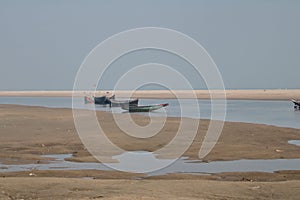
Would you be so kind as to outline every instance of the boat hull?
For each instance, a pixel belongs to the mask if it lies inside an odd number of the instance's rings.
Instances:
[[[133,99],[135,100],[127,100],[123,101],[117,100],[110,100],[111,102],[111,107],[123,107],[121,106],[125,107],[125,106],[129,107],[129,105],[132,106],[136,106],[138,105],[138,101],[140,100],[136,99]]]
[[[102,97],[94,97],[94,103],[100,105],[105,105],[110,104],[110,100],[105,96],[100,96]]]
[[[168,104],[159,104],[155,105],[141,106],[133,106],[125,107],[127,106],[122,106],[122,109],[127,110],[130,112],[149,112],[160,109],[164,107],[168,106]]]
[[[86,104],[93,103],[99,105],[104,105],[111,104],[111,101],[109,100],[113,100],[115,97],[115,95],[113,95],[109,97],[107,96],[102,96],[98,97],[88,96],[84,96],[84,103]]]

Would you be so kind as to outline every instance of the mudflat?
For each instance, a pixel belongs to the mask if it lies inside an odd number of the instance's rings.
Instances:
[[[282,171],[274,173],[245,172],[219,173],[210,175],[174,174],[148,177],[144,174],[139,174],[111,171],[87,170],[50,170],[40,171],[34,169],[30,172],[12,172],[0,173],[0,199],[56,198],[61,199],[95,199],[99,198],[116,199],[202,199],[243,199],[247,198],[262,199],[298,199],[300,195],[300,171]],[[0,145],[0,163],[7,164],[48,163],[50,159],[40,156],[50,154],[74,154],[69,160],[76,162],[98,162],[90,154],[81,142],[75,128],[71,109],[63,109],[10,105],[0,105],[0,132],[1,136]],[[212,151],[203,159],[207,162],[221,160],[258,159],[300,158],[300,147],[288,144],[288,140],[300,140],[300,130],[266,125],[231,122],[226,122],[220,138]],[[181,118],[169,117],[161,131],[153,137],[145,139],[135,138],[124,133],[116,124],[111,113],[97,111],[98,120],[105,132],[112,142],[124,149],[130,151],[142,150],[147,151],[154,151],[165,145],[175,136]],[[196,136],[191,145],[183,155],[193,160],[198,159],[198,153],[204,136],[208,128],[209,120],[186,119],[192,123],[199,122],[199,127]],[[149,117],[132,114],[132,119],[142,127],[149,123]],[[129,117],[126,113],[123,117]]]
[[[81,142],[75,128],[71,109],[51,108],[11,105],[0,105],[0,126],[1,137],[0,146],[1,150],[0,155],[0,161],[3,163],[33,163],[45,160],[39,155],[52,154],[65,154],[69,153],[74,155],[73,161],[86,162],[95,162],[95,160],[88,152]],[[270,159],[293,158],[300,158],[300,147],[288,143],[289,140],[300,140],[300,133],[299,129],[275,127],[275,126],[255,124],[235,122],[225,122],[222,133],[215,147],[203,160],[207,161],[249,159]],[[147,139],[133,137],[123,132],[115,122],[112,113],[97,111],[97,117],[102,128],[106,135],[113,143],[127,151],[154,151],[169,143],[174,137],[177,132],[179,125],[181,119],[176,117],[168,117],[162,129],[155,135]],[[191,123],[199,123],[197,134],[191,145],[183,155],[195,160],[198,159],[198,154],[203,138],[207,131],[210,120],[184,119]],[[123,118],[132,118],[137,125],[144,126],[149,125],[150,117],[133,114],[117,114]],[[153,119],[162,120],[158,117]]]

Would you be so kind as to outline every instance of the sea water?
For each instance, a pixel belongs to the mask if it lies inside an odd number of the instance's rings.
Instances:
[[[283,127],[300,128],[300,111],[294,110],[292,101],[275,101],[253,100],[227,100],[226,107],[226,114],[225,121],[254,123],[272,125]],[[162,109],[151,112],[151,116],[162,116],[166,115],[172,117],[185,117],[207,119],[211,119],[211,100],[201,100],[183,99],[179,100],[175,99],[140,99],[139,105],[157,104],[164,103],[169,103],[169,106]],[[55,108],[72,108],[72,98],[68,97],[0,97],[0,104],[10,104],[34,106],[39,106]],[[87,109],[93,109],[117,113],[127,112],[119,108],[111,108],[107,106],[96,105],[95,107],[89,104],[84,104],[83,98],[76,98],[75,100],[80,103],[80,108]],[[148,115],[148,113],[137,113],[140,114]],[[195,108],[199,106],[199,112]],[[180,111],[184,108],[184,112]]]

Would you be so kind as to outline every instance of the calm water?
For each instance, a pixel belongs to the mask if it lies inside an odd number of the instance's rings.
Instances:
[[[272,125],[284,127],[300,128],[300,111],[294,111],[293,104],[289,101],[269,101],[247,100],[227,100],[227,106],[226,121],[243,122],[255,123]],[[62,98],[50,97],[0,97],[0,104],[15,104],[22,105],[39,106],[59,108],[72,108],[72,99],[68,97]],[[210,119],[211,113],[211,105],[209,100],[198,100],[200,109],[200,113],[195,111],[195,107],[196,105],[193,100],[185,99],[180,101],[185,109],[185,113],[184,117]],[[163,115],[165,111],[168,116],[180,117],[181,115],[179,102],[174,99],[146,99],[148,100],[141,99],[139,103],[140,105],[155,104],[168,102],[169,106],[161,110],[154,111],[150,114],[154,116],[159,116]],[[101,110],[120,113],[125,112],[120,108],[112,108],[100,106],[96,106],[96,110]],[[92,109],[92,105],[84,105],[82,97],[77,101],[82,102],[82,108]]]
[[[187,160],[181,158],[174,162],[173,164],[159,170],[147,173],[146,174],[150,176],[167,174],[174,173],[198,173],[202,174],[208,173],[233,172],[248,172],[252,171],[261,172],[273,172],[281,170],[299,170],[300,163],[300,159],[284,159],[262,160],[246,160],[224,161],[217,161],[208,163],[204,163]],[[143,162],[134,162],[136,163],[128,162],[132,160],[129,156],[131,152],[127,152],[119,156],[118,155],[120,163],[107,164],[97,163],[85,163],[64,161],[64,159],[72,156],[71,154],[49,155],[44,157],[54,158],[56,159],[48,164],[36,164],[14,165],[5,165],[0,163],[0,172],[30,171],[33,170],[101,170],[126,169],[128,166],[127,170],[132,168],[141,169],[147,168],[150,162],[147,162],[147,159],[153,161],[153,156],[150,154],[143,158]],[[168,160],[154,159],[158,162],[168,162]],[[131,170],[131,172],[142,172],[142,170]]]
[[[291,140],[287,142],[290,144],[294,144],[292,145],[300,146],[300,140]]]

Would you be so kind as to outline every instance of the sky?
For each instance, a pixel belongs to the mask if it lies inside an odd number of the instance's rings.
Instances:
[[[212,0],[192,0],[188,1],[170,0],[129,0],[125,1],[79,0],[54,0],[50,1],[30,0],[0,0],[0,90],[71,90],[78,70],[85,58],[94,47],[109,37],[125,30],[142,27],[160,27],[172,29],[183,33],[191,37],[204,47],[217,65],[227,89],[259,89],[300,88],[300,1],[296,0],[228,0],[224,1]],[[153,50],[146,50],[139,52],[134,52],[117,60],[104,81],[100,82],[98,88],[103,89],[110,89],[124,72],[134,65],[150,62],[157,62],[169,65],[176,68],[188,78],[195,89],[205,88],[205,83],[199,77],[195,77],[191,66],[173,55]],[[147,75],[141,74],[140,79]],[[179,84],[177,89],[182,89]]]

